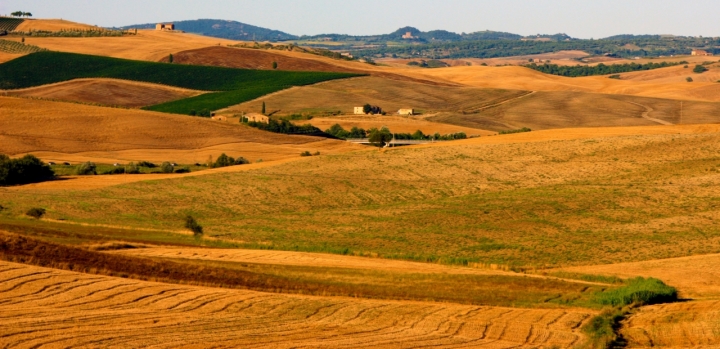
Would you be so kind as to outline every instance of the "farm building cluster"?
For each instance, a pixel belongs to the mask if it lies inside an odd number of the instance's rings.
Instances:
[[[356,115],[379,114],[383,113],[381,108],[376,106],[365,106],[361,107],[354,107],[354,114]],[[410,108],[406,108],[404,109],[399,109],[397,113],[399,115],[403,115],[408,116],[415,115],[415,110]]]

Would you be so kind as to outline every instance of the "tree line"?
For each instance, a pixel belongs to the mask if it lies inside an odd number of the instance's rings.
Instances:
[[[49,166],[33,155],[27,155],[18,159],[12,159],[4,154],[0,154],[0,186],[16,185],[34,183],[55,179],[55,173]]]
[[[540,64],[532,63],[524,66],[543,73],[568,77],[576,77],[613,74],[656,69],[674,66],[688,63],[685,60],[680,62],[675,62],[647,63],[643,64],[637,63],[615,64],[607,65],[601,63],[595,66],[584,66],[580,65],[572,66],[560,66],[556,64]]]
[[[345,130],[340,124],[335,124],[324,132],[337,138],[344,139],[355,139],[370,138],[370,142],[373,143],[373,138],[377,138],[386,143],[393,139],[402,140],[445,140],[466,139],[467,135],[463,132],[441,135],[439,132],[432,135],[425,134],[420,130],[418,130],[413,133],[392,133],[388,128],[384,127],[379,129],[375,128],[367,130],[356,127],[351,128],[351,130]]]
[[[14,17],[32,17],[32,13],[28,12],[18,11],[16,11],[11,13],[11,15]]]

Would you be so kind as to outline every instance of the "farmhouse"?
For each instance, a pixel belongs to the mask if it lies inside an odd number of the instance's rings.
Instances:
[[[354,114],[357,115],[363,115],[365,114],[364,109],[363,107],[354,107]]]
[[[400,109],[398,112],[399,115],[414,115],[414,109]]]
[[[406,32],[403,36],[402,34],[402,39],[410,40],[415,39],[417,39],[418,38],[414,36],[413,37],[412,32]]]
[[[156,30],[161,31],[174,31],[175,29],[175,25],[172,23],[165,24],[163,23],[160,23],[156,24]]]
[[[695,49],[696,50],[692,50],[691,55],[694,56],[713,56],[713,54],[706,51],[705,50]]]
[[[268,116],[256,113],[249,113],[244,115],[248,122],[256,122],[269,123],[269,118]]]

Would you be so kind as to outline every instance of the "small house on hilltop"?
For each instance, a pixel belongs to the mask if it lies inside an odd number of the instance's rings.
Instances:
[[[249,121],[247,122],[269,123],[269,117],[265,115],[256,113],[249,113],[243,116]]]
[[[174,31],[175,29],[175,25],[172,23],[165,24],[163,23],[160,23],[156,24],[156,30],[161,31]]]
[[[696,50],[692,50],[691,55],[694,56],[713,56],[713,54],[706,51],[705,50],[695,49]]]
[[[363,115],[365,114],[364,109],[363,107],[354,107],[354,114],[357,115]]]
[[[414,115],[414,109],[400,109],[398,112],[399,115]]]

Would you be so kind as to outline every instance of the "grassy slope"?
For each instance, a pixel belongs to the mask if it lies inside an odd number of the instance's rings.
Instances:
[[[438,260],[451,263],[479,262],[529,266],[598,264],[720,252],[720,231],[714,221],[720,217],[716,201],[720,164],[717,134],[701,135],[656,135],[518,144],[474,145],[474,139],[451,146],[401,149],[387,152],[366,152],[316,157],[299,162],[243,173],[232,173],[133,184],[80,193],[0,192],[0,200],[9,219],[34,206],[47,207],[50,217],[84,222],[178,229],[185,214],[195,215],[210,235],[234,239],[249,247],[364,254],[419,260]],[[172,205],[156,204],[172,197]]]
[[[333,79],[350,77],[357,75],[342,73],[293,72],[245,70],[215,67],[180,65],[126,60],[114,58],[55,52],[40,52],[16,59],[0,65],[0,88],[9,89],[25,88],[81,78],[115,78],[154,83],[205,91],[226,91],[163,104],[150,109],[167,112],[188,113],[191,109],[199,110],[205,108],[215,110],[258,97],[262,95],[292,86],[305,85]]]

